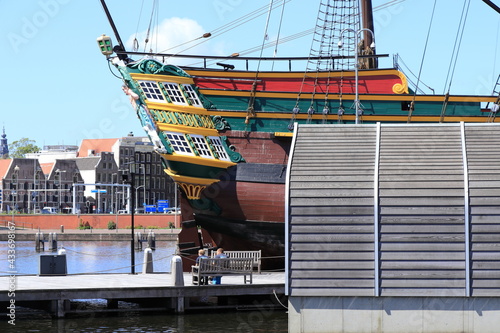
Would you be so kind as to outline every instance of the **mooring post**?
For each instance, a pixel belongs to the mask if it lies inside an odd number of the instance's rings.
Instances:
[[[52,251],[53,247],[52,249],[53,243],[53,233],[49,233],[48,236],[48,250],[51,251]]]
[[[184,286],[183,272],[182,267],[182,258],[176,255],[172,257],[171,264],[172,271],[171,275],[173,279],[173,285],[177,287],[180,286]],[[183,296],[173,297],[173,301],[175,308],[175,313],[184,313],[185,307],[185,299]]]
[[[153,250],[155,250],[155,235],[153,231],[150,231],[147,237],[147,243],[149,248]]]
[[[51,303],[51,308],[52,316],[56,318],[64,318],[66,314],[67,310],[68,312],[70,308],[70,300],[63,299],[59,299],[57,300],[52,300]]]
[[[37,232],[35,235],[35,248],[36,252],[40,252],[40,234]]]
[[[57,234],[55,233],[49,233],[48,244],[49,242],[48,249],[50,251],[56,251],[57,249]]]
[[[179,255],[174,255],[172,258],[171,262],[172,274],[171,272],[172,277],[174,280],[173,282],[174,286],[184,286],[183,272],[182,265],[182,259]]]
[[[153,256],[152,249],[148,247],[149,248],[144,249],[144,253],[143,266],[142,272],[143,274],[152,273],[154,272],[153,265]]]
[[[135,235],[135,249],[138,250],[142,250],[142,241],[141,237],[142,237],[140,232],[137,232]]]
[[[37,232],[35,235],[35,248],[37,252],[44,251],[44,239],[43,232]]]

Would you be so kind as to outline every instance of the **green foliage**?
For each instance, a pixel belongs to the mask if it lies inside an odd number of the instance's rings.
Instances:
[[[172,229],[175,227],[174,223],[173,222],[169,222],[169,228]]]
[[[78,229],[83,230],[87,229],[91,229],[91,227],[88,221],[84,222],[80,219],[79,225]]]
[[[24,158],[26,154],[31,153],[35,153],[41,150],[38,146],[37,147],[35,141],[28,138],[22,138],[19,140],[15,141],[10,144],[9,145],[9,154],[11,158]]]
[[[113,221],[108,221],[108,222],[107,226],[108,230],[115,230],[116,228],[116,223]]]
[[[146,229],[159,229],[159,227],[157,226],[147,226]]]

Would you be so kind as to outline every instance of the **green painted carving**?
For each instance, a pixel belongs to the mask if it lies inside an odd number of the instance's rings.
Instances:
[[[231,129],[230,125],[228,123],[225,119],[220,116],[216,115],[218,116],[213,116],[213,118],[212,119],[216,129],[220,131],[227,129]]]
[[[196,92],[202,104],[205,109],[215,110],[216,108],[216,106],[206,97],[200,92],[198,87],[194,85],[192,85],[192,86]]]
[[[148,74],[158,74],[178,76],[187,77],[191,77],[187,73],[180,68],[176,66],[172,65],[165,65],[156,60],[152,59],[144,59],[137,63],[129,64],[128,66],[133,69],[136,69],[143,73]]]
[[[229,146],[227,141],[227,137],[225,136],[220,136],[222,145],[228,154],[230,158],[231,162],[237,163],[244,162],[245,162],[245,160],[240,153],[239,153],[235,151],[235,147],[232,145]]]
[[[222,209],[213,201],[210,199],[204,197],[204,198],[194,200],[192,199],[188,200],[191,206],[196,210],[214,213],[219,216],[222,212]]]

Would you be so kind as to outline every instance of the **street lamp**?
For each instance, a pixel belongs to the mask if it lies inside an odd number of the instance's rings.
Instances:
[[[18,197],[19,181],[18,183],[19,173],[20,168],[17,164],[14,168],[13,181],[16,187],[15,196],[15,202],[14,209],[17,210],[18,208]]]
[[[129,167],[129,170],[123,170],[122,177],[123,183],[128,183],[131,189],[130,194],[131,198],[130,202],[131,210],[130,212],[131,216],[131,274],[135,274],[135,262],[134,239],[134,214],[135,206],[134,208],[135,194],[134,188],[135,178],[135,167],[131,167],[135,162],[127,163]],[[128,173],[130,173],[130,178],[129,180]]]
[[[138,205],[138,192],[137,194],[138,189],[143,188],[145,188],[145,185],[141,185],[135,188],[135,206],[137,209]]]
[[[115,186],[112,186],[111,189],[111,211],[116,210],[117,212],[118,208],[118,202],[113,203],[114,198],[113,194],[115,193],[112,193],[117,191],[117,190]],[[112,183],[116,185],[118,182],[118,173],[112,173]],[[114,181],[115,177],[114,178],[115,174],[117,176],[116,178],[116,182]]]
[[[359,99],[358,86],[358,66],[359,68],[358,57],[359,54],[358,49],[358,44],[359,34],[364,31],[370,32],[372,36],[372,40],[374,40],[374,33],[370,29],[362,28],[364,29],[355,30],[348,28],[341,30],[340,39],[338,43],[338,47],[341,48],[343,47],[343,36],[344,32],[348,31],[354,33],[355,57],[355,99],[354,103],[355,107],[355,124],[359,124],[359,115],[362,111]],[[373,41],[370,46],[372,49],[376,47]]]

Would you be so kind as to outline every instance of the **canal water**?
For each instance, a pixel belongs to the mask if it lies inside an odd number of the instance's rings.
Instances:
[[[233,311],[228,312],[220,311],[212,311],[205,313],[190,313],[183,315],[177,315],[169,313],[149,313],[134,311],[135,306],[132,302],[126,312],[102,315],[98,313],[92,313],[64,319],[53,319],[45,312],[23,308],[17,309],[15,327],[7,323],[8,317],[0,319],[0,332],[98,332],[102,333],[113,332],[164,332],[181,333],[188,332],[192,333],[231,332],[287,332],[288,328],[287,315],[285,310],[270,309],[255,303],[253,310]],[[66,249],[68,274],[85,274],[130,273],[131,256],[130,241],[63,241],[57,245]],[[17,241],[16,246],[16,269],[19,275],[32,274],[39,274],[39,258],[41,254],[51,254],[56,252],[35,252],[34,242]],[[154,272],[171,272],[170,261],[175,252],[175,241],[156,241],[156,249],[153,253],[154,267]],[[0,275],[8,275],[8,256],[6,242],[2,242],[0,249]],[[135,251],[136,272],[142,272],[143,251]],[[103,307],[103,300],[94,300],[81,304],[88,309]]]

